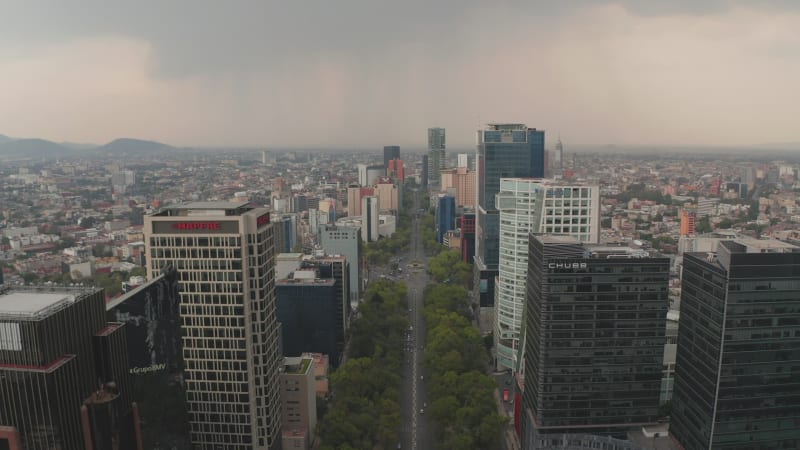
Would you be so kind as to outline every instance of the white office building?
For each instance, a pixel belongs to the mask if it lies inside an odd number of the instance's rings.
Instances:
[[[249,203],[195,202],[166,208],[146,217],[144,223],[148,278],[152,279],[166,266],[177,268],[180,285],[180,302],[185,384],[189,417],[189,432],[193,448],[237,450],[255,449],[268,450],[279,448],[281,440],[281,422],[278,377],[282,356],[279,352],[279,337],[275,296],[274,234],[269,209],[252,207]]]
[[[517,369],[518,351],[520,347],[520,330],[525,302],[528,261],[528,240],[531,233],[559,234],[572,236],[584,243],[598,244],[600,234],[599,187],[544,179],[522,178],[502,178],[500,182],[500,190],[496,197],[496,204],[499,211],[499,273],[496,282],[496,307],[494,325],[495,347],[498,367],[502,369]]]

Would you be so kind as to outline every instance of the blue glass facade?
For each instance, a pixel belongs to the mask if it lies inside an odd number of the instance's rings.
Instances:
[[[722,241],[716,254],[688,253],[684,255],[680,322],[678,334],[672,416],[669,431],[685,450],[716,449],[777,449],[800,448],[800,290],[800,249],[779,253],[762,253],[760,248],[750,251],[735,241]]]
[[[477,178],[478,201],[476,227],[476,285],[496,271],[499,261],[499,220],[498,211],[495,205],[495,197],[500,189],[500,178],[544,178],[544,164],[545,131],[529,128],[523,124],[490,124],[487,129],[478,131],[477,164]],[[493,290],[481,295],[481,303],[492,303],[494,298]],[[484,280],[493,286],[493,281]],[[481,270],[485,275],[480,275]]]
[[[315,280],[280,280],[276,283],[277,317],[281,325],[283,349],[284,356],[298,356],[305,352],[323,353],[329,356],[331,362],[340,360],[339,350],[337,344],[337,330],[339,326],[338,315],[337,294],[334,280],[328,279],[317,279]]]
[[[487,267],[495,267],[499,261],[498,245],[499,227],[495,198],[500,189],[500,178],[520,177],[527,178],[544,178],[544,131],[528,128],[523,125],[513,124],[511,125],[493,125],[491,130],[479,131],[479,139],[477,160],[478,172],[478,201],[479,205],[478,224],[480,230],[476,247],[479,255]]]
[[[445,196],[439,197],[437,207],[437,216],[436,220],[437,226],[437,242],[442,243],[444,236],[447,231],[455,229],[455,208],[456,206],[455,197],[447,195],[449,196]]]

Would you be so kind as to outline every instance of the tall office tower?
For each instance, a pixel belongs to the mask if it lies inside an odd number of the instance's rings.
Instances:
[[[367,171],[369,166],[366,164],[357,164],[358,185],[363,186],[368,186],[368,176]]]
[[[565,433],[581,433],[624,437],[629,429],[656,422],[658,413],[668,302],[669,258],[650,256],[640,249],[582,244],[572,236],[531,235],[529,246],[525,343],[525,386],[522,405],[523,449],[547,449],[549,440]]]
[[[345,257],[349,265],[349,282],[350,302],[353,303],[358,301],[362,287],[360,281],[362,278],[362,266],[359,251],[359,228],[355,227],[341,226],[331,224],[319,227],[320,243],[326,254],[331,255],[341,255]]]
[[[523,124],[489,124],[486,129],[477,131],[477,195],[476,245],[475,266],[475,285],[479,287],[476,291],[481,306],[492,306],[494,302],[494,282],[499,261],[499,219],[495,201],[500,185],[500,179],[506,177],[542,178],[544,174],[544,131],[529,128]]]
[[[334,278],[321,278],[315,269],[294,271],[288,278],[276,280],[277,316],[281,326],[283,350],[284,356],[299,356],[305,352],[316,352],[328,355],[334,365],[338,365],[341,356],[337,347],[337,330],[340,324],[337,316],[338,302]]]
[[[169,447],[185,448],[189,446],[186,434],[186,397],[183,387],[183,364],[180,322],[180,300],[177,270],[168,266],[157,277],[106,303],[108,321],[125,322],[128,358],[127,368],[131,376],[134,399],[138,404],[140,420],[150,425],[142,428],[143,449],[153,448],[158,444]]]
[[[600,234],[599,186],[568,184],[550,180],[514,178],[503,178],[500,182],[500,191],[497,195],[496,201],[500,219],[500,247],[499,274],[497,280],[497,301],[494,319],[494,336],[498,369],[520,370],[520,332],[525,302],[529,239],[530,233],[546,233],[572,236],[584,243],[598,243]]]
[[[375,196],[362,197],[362,216],[361,237],[364,242],[370,242],[377,241],[379,238],[378,228],[379,222],[379,197]]]
[[[357,184],[352,184],[347,187],[348,215],[351,216],[361,216],[361,199],[365,196],[370,196],[375,195],[375,187],[362,187]]]
[[[298,243],[298,217],[294,214],[272,214],[271,221],[273,221],[275,253],[287,253],[292,251]]]
[[[461,217],[457,218],[457,227],[461,229],[461,233],[462,237],[461,242],[461,258],[463,261],[471,264],[473,262],[475,251],[475,214],[473,210],[469,212],[465,212]]]
[[[400,146],[384,146],[383,151],[383,157],[384,165],[383,163],[384,172],[382,176],[388,175],[389,164],[391,160],[400,159]]]
[[[560,135],[555,145],[555,148],[553,152],[551,161],[552,165],[553,171],[559,174],[563,168],[562,163],[563,165],[563,145],[561,139],[560,141]]]
[[[695,209],[681,208],[680,236],[685,236],[694,235],[695,231],[697,214]]]
[[[456,202],[454,197],[450,195],[440,194],[437,201],[436,220],[436,234],[438,243],[443,243],[443,239],[446,232],[455,229]]]
[[[391,178],[399,182],[403,182],[405,179],[405,173],[403,160],[399,159],[394,159],[389,162],[388,168],[387,166],[386,176]]]
[[[289,204],[289,208],[290,212],[297,213],[303,212],[308,210],[307,200],[305,195],[293,195],[290,199]]]
[[[457,155],[457,167],[460,168],[469,168],[469,155],[465,153],[462,153]]]
[[[330,223],[329,217],[330,218],[329,214],[324,212],[317,209],[309,209],[308,214],[308,220],[310,229],[312,234],[316,235],[320,226]]]
[[[362,188],[358,183],[352,183],[347,186],[347,208],[348,216],[355,216],[360,215],[360,203],[361,196],[360,192]]]
[[[441,180],[441,191],[446,192],[452,189],[455,191],[456,201],[458,206],[474,208],[476,201],[476,191],[477,175],[475,171],[472,171],[465,167],[457,167],[459,168],[446,169],[440,170]]]
[[[434,184],[438,184],[440,177],[440,170],[445,168],[446,160],[445,148],[446,146],[445,128],[429,128],[428,131],[428,182]]]
[[[421,166],[420,183],[422,188],[425,189],[428,187],[429,181],[429,171],[428,173],[429,165],[429,155],[423,155],[422,158]]]
[[[721,241],[715,253],[685,253],[684,259],[680,315],[670,433],[685,450],[714,449],[763,449],[800,448],[800,429],[798,415],[800,408],[800,258],[800,247],[785,243],[773,246],[774,240]]]
[[[401,203],[398,185],[389,177],[381,177],[376,182],[374,189],[374,196],[379,199],[380,210],[392,214],[396,215],[400,208]],[[362,215],[363,213],[363,206],[362,208]]]
[[[363,187],[368,187],[374,185],[378,178],[385,176],[385,167],[377,165],[373,165],[357,164],[358,174],[358,180],[359,184]]]
[[[296,357],[290,357],[284,358],[280,378],[282,408],[283,450],[296,449],[308,450],[314,441],[314,436],[317,422],[316,399],[316,386],[314,356],[309,354]]]
[[[741,183],[747,184],[748,190],[752,191],[755,186],[756,176],[756,169],[753,167],[746,167],[742,169]]]
[[[268,210],[247,204],[219,202],[196,202],[166,208],[145,218],[144,228],[147,254],[148,277],[152,278],[169,264],[179,271],[181,317],[183,332],[184,371],[192,445],[204,449],[273,449],[280,446],[280,407],[278,395],[278,372],[281,356],[278,347],[278,325],[276,317],[274,282],[274,231]]]
[[[336,346],[339,355],[343,355],[344,351],[346,335],[349,327],[349,320],[351,309],[351,303],[349,297],[350,265],[345,256],[341,255],[324,255],[304,260],[301,264],[303,269],[311,268],[317,271],[320,277],[324,279],[333,279],[334,283],[336,298],[336,336],[335,338]],[[340,361],[332,359],[334,365],[338,366]]]
[[[105,297],[103,289],[58,287],[50,288],[13,287],[0,291],[0,447],[8,448],[15,443],[25,449],[83,449],[85,444],[103,449],[110,440],[116,439],[120,449],[134,449],[139,425],[134,419],[127,359],[125,327],[121,323],[106,322]]]

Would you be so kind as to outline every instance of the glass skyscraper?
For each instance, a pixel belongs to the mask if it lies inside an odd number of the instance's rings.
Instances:
[[[446,155],[445,153],[446,141],[445,128],[428,128],[428,147],[429,151],[428,160],[428,182],[438,184],[441,178],[440,171],[441,169],[445,168]]]
[[[395,159],[400,159],[400,146],[384,146],[383,151],[384,163],[383,167],[384,171],[383,174],[386,175],[388,174],[389,162]]]
[[[623,246],[584,245],[572,236],[531,235],[529,245],[525,335],[523,415],[524,438],[526,442],[540,441],[545,434],[582,433],[624,437],[628,430],[655,422],[658,414],[664,346],[670,260],[639,249]]]
[[[685,253],[684,258],[680,319],[678,335],[672,415],[669,431],[685,450],[726,449],[800,449],[800,248],[780,241],[753,240],[721,241],[715,253]]]
[[[500,190],[500,178],[544,178],[544,152],[545,132],[522,124],[504,123],[487,125],[486,129],[477,131],[477,182],[478,198],[476,228],[476,254],[475,259],[476,281],[482,307],[494,305],[494,279],[497,275],[499,259],[499,218],[495,198]]]
[[[598,243],[600,233],[599,186],[586,185],[531,178],[503,178],[496,201],[500,219],[499,256],[499,274],[496,285],[497,299],[494,328],[495,347],[498,369],[510,369],[519,370],[520,336],[526,292],[526,278],[528,266],[528,246],[530,233],[566,234],[575,237],[583,243]]]

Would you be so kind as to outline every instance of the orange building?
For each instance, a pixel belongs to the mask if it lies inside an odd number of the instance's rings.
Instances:
[[[459,167],[451,169],[444,169],[440,171],[441,175],[441,189],[443,192],[449,189],[455,189],[456,193],[456,202],[457,206],[467,206],[474,207],[476,204],[476,198],[477,194],[476,187],[477,181],[476,172],[472,171],[465,167]]]
[[[399,181],[404,181],[404,164],[402,160],[398,158],[396,158],[389,161],[387,171],[387,175]]]
[[[683,208],[681,211],[681,222],[680,235],[684,236],[689,235],[695,235],[696,217],[696,211]]]

